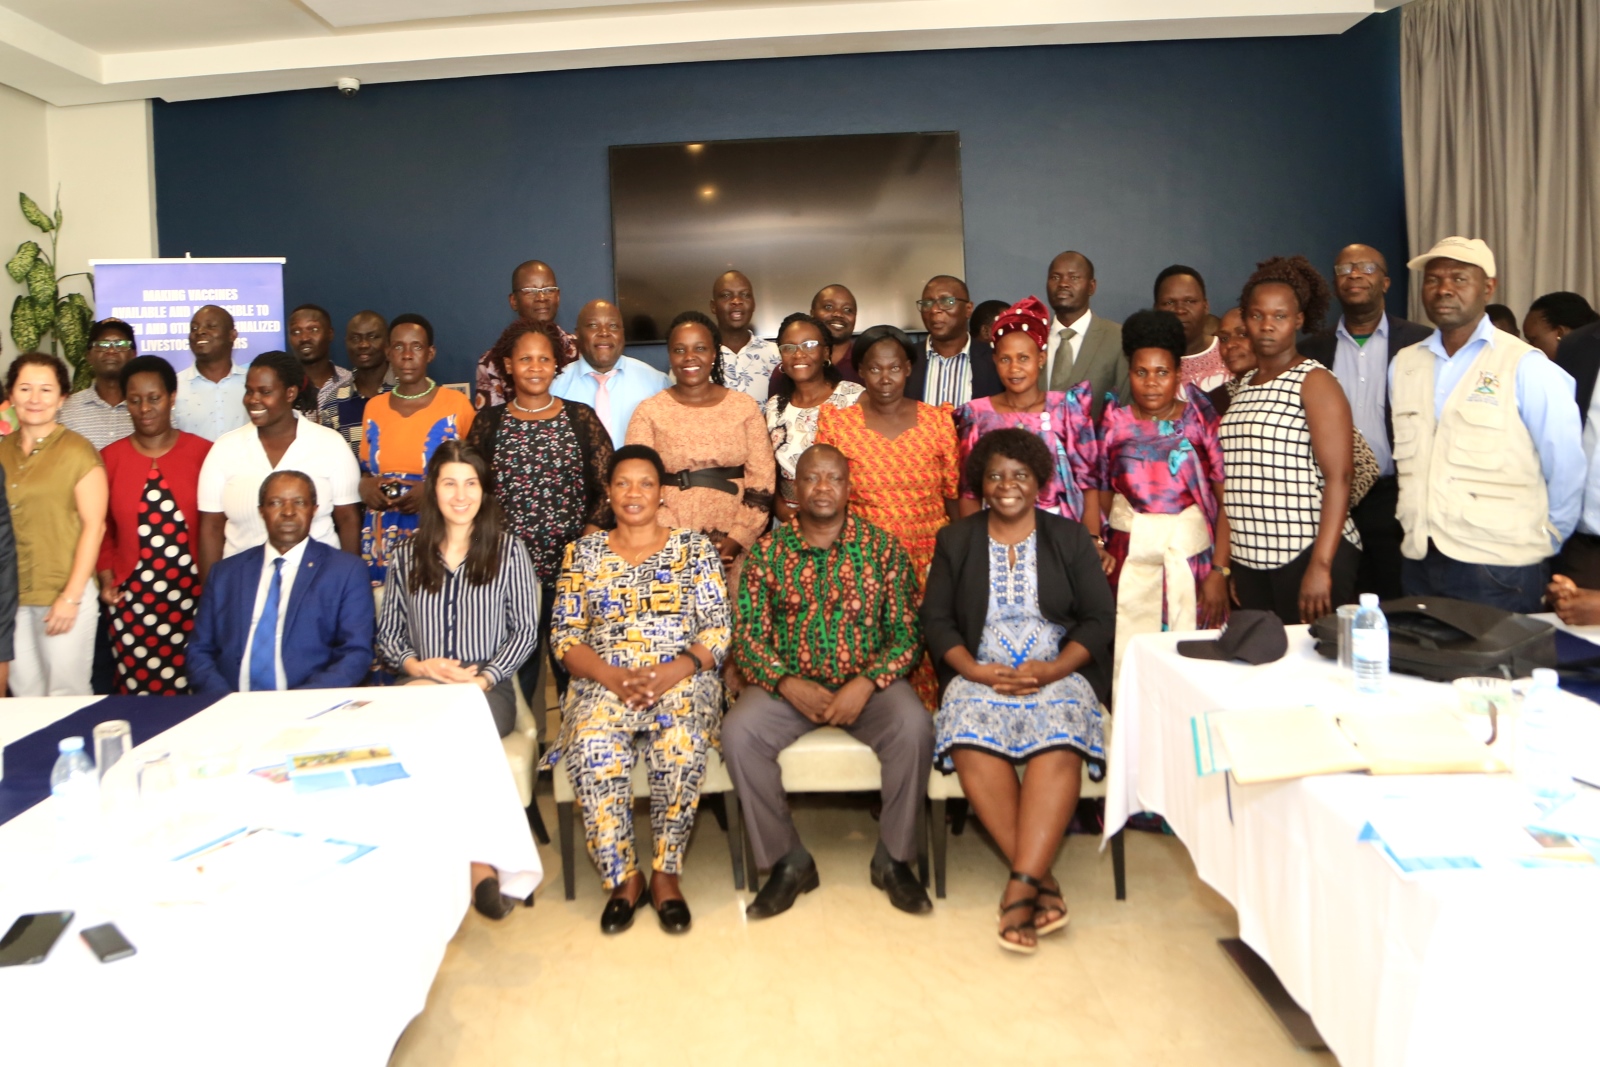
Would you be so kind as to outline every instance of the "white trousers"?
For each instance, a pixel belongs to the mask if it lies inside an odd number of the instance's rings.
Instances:
[[[10,690],[17,697],[90,695],[95,629],[101,619],[96,582],[91,578],[82,591],[76,619],[71,629],[64,634],[46,636],[45,623],[50,607],[21,606],[17,609],[14,644],[14,658],[10,673]]]

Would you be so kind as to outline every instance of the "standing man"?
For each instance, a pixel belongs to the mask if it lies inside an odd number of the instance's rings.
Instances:
[[[1584,590],[1600,590],[1600,409],[1596,403],[1600,393],[1595,387],[1600,371],[1600,321],[1575,329],[1559,341],[1554,362],[1576,380],[1576,400],[1582,424],[1582,443],[1586,459],[1586,474],[1583,504],[1576,530],[1564,545],[1555,567],[1557,573],[1568,577]],[[1588,607],[1581,619],[1584,624],[1600,617],[1600,593],[1587,595]],[[1565,621],[1570,621],[1560,602],[1552,598],[1552,605]]]
[[[567,332],[556,323],[560,305],[560,289],[552,268],[540,260],[529,260],[518,265],[513,271],[508,301],[511,309],[520,319],[543,326],[552,336],[561,338],[557,356],[558,370],[577,358],[578,351],[575,336]],[[506,382],[504,368],[498,365],[491,346],[478,360],[474,403],[478,409],[507,402],[512,393]]]
[[[288,323],[288,342],[290,350],[296,355],[316,392],[315,409],[319,412],[334,401],[340,388],[353,381],[351,372],[332,363],[330,353],[332,336],[331,317],[325,309],[315,304],[302,304],[291,312]]]
[[[347,324],[345,339],[347,355],[353,372],[348,381],[336,391],[331,402],[319,405],[319,422],[341,434],[359,459],[365,404],[368,399],[392,389],[395,379],[388,362],[387,349],[388,323],[376,311],[364,310],[352,317]]]
[[[1381,476],[1350,514],[1362,540],[1363,551],[1357,578],[1357,592],[1375,592],[1382,600],[1402,596],[1402,543],[1404,533],[1396,516],[1398,491],[1392,448],[1394,433],[1389,408],[1388,365],[1400,350],[1428,339],[1431,332],[1427,327],[1387,314],[1385,297],[1391,283],[1385,257],[1373,246],[1353,244],[1341,250],[1334,264],[1335,291],[1343,312],[1335,326],[1302,340],[1298,351],[1332,371],[1349,400],[1354,424],[1372,449]]]
[[[786,799],[777,757],[787,746],[821,725],[838,726],[872,747],[882,766],[883,794],[879,841],[869,869],[873,886],[885,890],[895,908],[914,914],[930,912],[932,904],[909,864],[917,853],[917,816],[923,804],[934,741],[931,719],[906,677],[922,653],[915,581],[909,556],[890,534],[848,513],[850,475],[847,457],[830,445],[813,445],[796,462],[797,519],[762,537],[747,553],[738,596],[733,658],[748,683],[724,722],[723,752],[744,809],[758,867],[772,869],[769,879],[746,911],[747,918],[768,918],[790,909],[798,895],[819,886],[816,864],[799,839]]]
[[[312,539],[308,533],[318,505],[313,479],[297,470],[278,470],[265,477],[258,492],[259,510],[267,535],[266,542],[219,561],[208,571],[186,662],[193,691],[198,694],[354,686],[364,681],[372,664],[375,615],[372,590],[362,558]]]
[[[1047,390],[1064,392],[1087,380],[1091,387],[1091,416],[1098,421],[1108,394],[1125,399],[1129,382],[1129,364],[1122,352],[1121,325],[1092,313],[1089,306],[1097,287],[1093,263],[1077,251],[1064,251],[1051,262],[1047,276],[1046,295],[1053,312],[1046,352],[1047,364],[1045,380]]]
[[[559,374],[549,391],[553,396],[586,404],[593,407],[619,449],[624,444],[629,421],[639,403],[670,385],[667,376],[644,362],[624,354],[624,330],[619,309],[609,301],[595,300],[585,305],[579,313],[577,339],[578,359]]]
[[[1153,297],[1156,309],[1168,311],[1176,315],[1184,327],[1186,339],[1186,352],[1180,368],[1182,384],[1206,393],[1227,381],[1227,374],[1214,333],[1208,327],[1210,312],[1204,280],[1194,268],[1176,264],[1163,269],[1156,279]]]
[[[918,346],[917,357],[906,384],[905,396],[932,405],[948,404],[958,407],[972,400],[997,394],[1003,389],[993,362],[991,346],[971,336],[969,325],[973,307],[965,281],[948,275],[938,275],[928,281],[917,304],[927,336]]]
[[[745,274],[731,269],[714,280],[710,306],[723,340],[722,354],[726,387],[747,393],[760,405],[767,399],[771,376],[782,362],[776,344],[753,333],[752,325],[756,302],[752,284]]]
[[[136,352],[132,326],[120,319],[107,318],[93,324],[90,329],[87,356],[94,379],[92,385],[73,394],[64,402],[57,420],[60,424],[86,438],[98,450],[132,433],[132,425],[120,382],[120,370]]]
[[[1525,342],[1494,328],[1485,311],[1497,285],[1494,255],[1483,240],[1451,236],[1408,263],[1409,268],[1423,271],[1422,302],[1436,330],[1424,341],[1401,350],[1388,368],[1399,494],[1396,514],[1404,530],[1402,583],[1407,596],[1448,596],[1526,613],[1540,611],[1549,559],[1576,527],[1583,500],[1585,461],[1573,378]]]
[[[234,364],[231,356],[237,336],[232,315],[217,305],[205,305],[197,310],[191,320],[189,342],[194,364],[177,372],[178,388],[173,411],[173,425],[179,429],[215,441],[228,431],[247,424],[249,420],[243,406],[247,368]]]

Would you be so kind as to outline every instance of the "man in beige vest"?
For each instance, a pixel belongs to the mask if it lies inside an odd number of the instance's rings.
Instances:
[[[1090,303],[1097,286],[1092,261],[1077,251],[1065,251],[1052,260],[1047,276],[1046,297],[1054,313],[1046,348],[1047,368],[1045,378],[1047,391],[1067,391],[1086,380],[1090,385],[1092,417],[1098,421],[1108,393],[1126,402],[1130,368],[1122,352],[1120,324],[1090,311]]]
[[[1407,596],[1446,596],[1523,612],[1540,611],[1550,558],[1575,527],[1582,504],[1585,464],[1573,378],[1525,342],[1492,326],[1485,311],[1497,285],[1494,254],[1482,240],[1449,236],[1407,265],[1423,272],[1422,303],[1436,329],[1426,340],[1402,349],[1389,366],[1389,380],[1399,492],[1397,515],[1404,530],[1402,584]]]

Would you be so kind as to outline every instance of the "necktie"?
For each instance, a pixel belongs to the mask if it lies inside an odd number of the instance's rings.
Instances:
[[[273,574],[270,581],[261,614],[256,626],[251,647],[249,671],[250,687],[252,691],[268,691],[277,689],[277,637],[283,558],[273,559]]]
[[[608,384],[611,377],[617,372],[613,370],[604,373],[590,371],[590,376],[596,380],[596,390],[594,406],[597,415],[602,423],[609,431],[613,430],[611,423],[611,401]]]
[[[1077,335],[1074,328],[1068,327],[1063,329],[1053,358],[1051,378],[1055,377],[1053,371],[1055,366],[1065,366],[1070,374],[1073,357],[1070,341]],[[1047,388],[1053,387],[1054,381],[1048,383]]]

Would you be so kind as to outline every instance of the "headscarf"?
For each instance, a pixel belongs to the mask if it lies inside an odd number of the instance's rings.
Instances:
[[[1020,330],[1027,333],[1042,350],[1048,345],[1050,313],[1046,305],[1036,297],[1030,296],[1008,308],[997,316],[991,331],[995,343],[1005,334]]]

